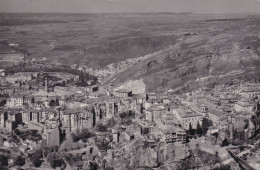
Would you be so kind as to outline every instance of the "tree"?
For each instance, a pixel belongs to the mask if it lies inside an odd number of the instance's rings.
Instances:
[[[222,147],[228,146],[230,144],[227,139],[228,138],[225,138],[222,143],[221,146]]]
[[[191,135],[195,135],[195,131],[192,127],[191,122],[189,125],[188,134]]]
[[[206,118],[203,118],[202,123],[202,129],[203,135],[207,135],[206,134],[208,130],[208,126],[209,127],[213,125],[212,121]]]
[[[25,159],[23,157],[19,156],[15,159],[14,163],[15,165],[22,166],[25,164]]]
[[[219,134],[220,133],[216,132],[212,134],[215,138],[215,144],[216,144]]]
[[[63,158],[60,158],[56,153],[52,153],[48,155],[47,159],[50,163],[52,168],[56,169],[56,167],[61,167],[64,163],[65,162],[61,159]]]
[[[3,168],[3,166],[7,166],[8,164],[8,157],[4,156],[5,155],[0,155],[0,168]]]
[[[196,128],[197,134],[198,134],[202,135],[203,133],[202,127],[201,126],[199,122],[197,124],[197,130]]]

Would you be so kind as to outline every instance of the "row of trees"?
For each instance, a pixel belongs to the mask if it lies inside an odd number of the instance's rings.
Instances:
[[[202,123],[202,124],[201,126],[199,122],[197,123],[197,127],[195,130],[192,126],[190,122],[189,127],[189,128],[187,132],[189,136],[190,135],[197,135],[195,134],[202,135],[206,135],[207,132],[209,127],[213,125],[212,121],[206,118],[203,118]]]
[[[10,73],[27,72],[60,72],[67,73],[75,75],[78,75],[80,80],[79,83],[80,84],[87,86],[88,85],[87,82],[90,81],[91,81],[91,85],[93,85],[97,84],[98,80],[96,76],[89,74],[91,73],[81,71],[76,69],[71,68],[67,66],[63,66],[47,65],[42,64],[38,65],[35,66],[34,64],[24,63],[20,63],[22,64],[15,65],[8,67],[5,68],[6,73]]]

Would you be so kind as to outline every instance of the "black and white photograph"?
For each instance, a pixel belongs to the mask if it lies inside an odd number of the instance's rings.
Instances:
[[[0,170],[260,170],[260,0],[0,0]]]

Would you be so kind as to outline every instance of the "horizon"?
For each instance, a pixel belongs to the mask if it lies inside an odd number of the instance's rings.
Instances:
[[[205,14],[215,14],[250,13],[260,13],[260,0],[184,0],[186,1],[180,0],[73,0],[75,1],[67,0],[4,0],[0,0],[0,13],[105,13],[103,14],[110,13],[182,13]]]
[[[103,12],[105,13],[99,12],[0,12],[0,14],[160,14],[177,15],[233,15],[231,14],[238,15],[260,15],[260,12],[250,12],[244,13],[246,12],[237,13],[239,12],[227,13],[202,13],[184,12]]]

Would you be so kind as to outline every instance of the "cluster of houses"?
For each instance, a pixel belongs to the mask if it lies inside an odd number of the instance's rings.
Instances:
[[[205,115],[203,115],[207,117],[213,121],[212,132],[226,132],[228,131],[230,135],[230,139],[234,139],[234,131],[239,132],[246,132],[246,138],[250,137],[254,132],[254,126],[251,118],[255,115],[256,117],[256,111],[260,109],[256,107],[259,105],[260,89],[260,85],[255,83],[243,83],[243,84],[228,86],[222,86],[212,89],[206,88],[202,88],[194,93],[192,97],[196,104]]]
[[[202,88],[196,91],[182,95],[178,95],[167,93],[160,94],[150,93],[134,94],[130,89],[117,89],[106,87],[90,86],[92,87],[78,87],[72,83],[65,86],[52,86],[55,82],[48,80],[47,74],[37,73],[20,73],[9,75],[1,76],[1,98],[0,127],[5,129],[10,132],[20,127],[26,128],[30,130],[37,130],[48,147],[60,145],[61,138],[61,134],[67,134],[76,130],[81,130],[85,128],[93,128],[103,119],[108,119],[114,117],[119,117],[120,113],[131,111],[134,113],[135,123],[139,125],[132,129],[125,129],[124,132],[114,128],[112,136],[115,143],[119,142],[124,135],[129,141],[138,135],[142,135],[149,140],[154,142],[158,141],[163,142],[186,142],[186,131],[191,128],[195,129],[202,124],[203,117],[213,121],[213,129],[220,131],[239,129],[243,130],[246,124],[250,124],[250,118],[254,113],[255,103],[254,99],[260,96],[260,89],[258,84],[246,84],[243,86],[237,86],[223,87],[216,89]],[[40,75],[44,77],[40,81],[36,77]],[[252,124],[246,127],[252,128]]]

